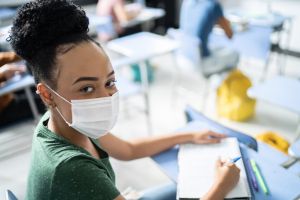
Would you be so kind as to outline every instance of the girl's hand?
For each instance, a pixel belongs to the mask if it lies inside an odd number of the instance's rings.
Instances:
[[[202,199],[204,200],[219,199],[224,199],[227,194],[235,187],[239,180],[240,176],[240,170],[235,164],[222,161],[219,158],[216,163],[216,167],[215,178],[214,182],[210,189]]]
[[[192,143],[199,144],[204,144],[219,143],[221,139],[226,138],[226,136],[225,134],[221,134],[208,130],[207,131],[195,133],[192,133]]]
[[[215,186],[219,188],[226,194],[232,190],[238,182],[240,177],[240,169],[233,163],[229,163],[229,164],[225,161],[221,161],[219,158],[216,163],[216,169],[215,182]]]

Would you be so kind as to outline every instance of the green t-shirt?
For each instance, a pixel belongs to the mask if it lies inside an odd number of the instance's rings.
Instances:
[[[98,143],[94,140],[92,140],[100,155],[101,159],[96,159],[89,154],[86,150],[72,144],[62,137],[52,132],[46,127],[49,117],[49,113],[46,113],[41,120],[36,129],[33,140],[31,165],[27,189],[26,200],[74,200],[78,199],[87,200],[108,200],[115,199],[120,193],[115,186],[115,176],[109,160],[108,154],[100,148]]]

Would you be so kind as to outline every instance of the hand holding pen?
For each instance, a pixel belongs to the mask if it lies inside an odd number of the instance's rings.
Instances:
[[[215,179],[214,186],[218,188],[223,188],[222,190],[227,193],[233,189],[238,182],[240,177],[240,169],[233,163],[229,161],[221,161],[221,159],[219,158],[216,163],[216,175]]]

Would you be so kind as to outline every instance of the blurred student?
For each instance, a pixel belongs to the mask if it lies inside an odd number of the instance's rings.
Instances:
[[[143,5],[138,3],[133,3],[125,5],[125,0],[99,0],[97,6],[97,15],[108,18],[111,23],[104,26],[100,26],[97,31],[98,31],[98,39],[103,42],[108,41],[118,36],[123,36],[128,34],[132,34],[132,33],[141,31],[141,29],[137,27],[128,28],[127,30],[124,30],[121,25],[126,23],[135,18],[140,14]],[[136,82],[141,82],[141,73],[140,68],[138,64],[133,64],[131,65],[133,76],[133,80]],[[154,74],[153,69],[149,61],[146,62],[147,68],[148,81],[152,82],[154,78],[153,72]]]
[[[183,32],[185,34],[200,38],[200,50],[202,59],[203,69],[204,74],[208,74],[207,75],[226,70],[236,67],[238,60],[239,55],[235,51],[225,48],[227,47],[221,48],[219,47],[215,49],[209,49],[209,37],[215,25],[219,25],[224,31],[227,37],[230,39],[233,37],[233,32],[230,23],[224,16],[222,7],[218,1],[219,0],[184,0],[182,4],[180,16],[180,28]]]
[[[106,25],[107,26],[102,26],[98,28],[98,38],[102,41],[107,41],[121,34],[125,31],[122,27],[122,24],[125,24],[131,20],[137,17],[141,11],[142,7],[141,5],[135,4],[128,4],[126,5],[124,0],[99,0],[97,6],[97,13],[98,15],[103,17],[107,17],[111,23]]]
[[[20,91],[22,92],[10,93],[0,96],[0,128],[8,125],[15,122],[33,117],[28,101],[24,92]],[[13,63],[21,60],[22,59],[13,52],[0,52],[0,86],[2,86],[17,74],[25,73],[26,69],[25,65],[20,65]],[[45,107],[42,102],[34,92],[32,96],[35,96],[35,100],[38,107],[39,112],[42,113],[45,111]]]

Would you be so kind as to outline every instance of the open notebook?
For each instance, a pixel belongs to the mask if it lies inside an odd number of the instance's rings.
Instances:
[[[193,144],[188,144],[180,145],[178,156],[178,161],[179,171],[177,189],[177,199],[198,199],[205,195],[208,191],[213,183],[215,174],[215,164],[218,157],[225,158],[234,158],[241,155],[241,154],[238,142],[236,138],[227,138],[216,144],[199,145]],[[235,163],[241,169],[240,175],[240,179],[238,183],[234,189],[226,196],[226,199],[251,199],[250,189],[248,184],[244,165],[242,160],[240,160]]]

